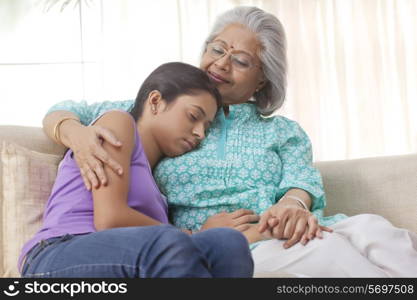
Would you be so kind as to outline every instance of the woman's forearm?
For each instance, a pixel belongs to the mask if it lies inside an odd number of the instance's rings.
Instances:
[[[55,111],[46,115],[43,120],[43,129],[47,136],[52,139],[55,143],[61,144],[69,148],[71,144],[70,139],[71,132],[75,129],[84,126],[80,122],[78,117],[74,113],[67,111]],[[55,128],[58,123],[59,125],[58,131],[59,135],[56,135]],[[64,120],[60,125],[59,122],[63,120]]]

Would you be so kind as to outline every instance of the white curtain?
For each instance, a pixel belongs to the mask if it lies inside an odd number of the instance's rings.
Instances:
[[[283,0],[264,2],[269,11],[277,15],[285,27],[288,41],[289,77],[288,97],[283,113],[299,121],[307,131],[313,142],[313,147],[316,160],[328,160],[399,154],[417,152],[417,0]]]
[[[182,61],[197,65],[204,39],[218,14],[236,5],[255,5],[276,15],[285,27],[288,43],[289,81],[286,104],[278,113],[297,120],[308,133],[312,141],[315,161],[403,154],[417,151],[417,0],[260,0],[256,1],[210,0],[152,0],[147,1],[125,0],[95,0],[73,1],[61,11],[62,4],[67,0],[0,0],[0,124],[10,124],[40,126],[43,115],[52,104],[65,99],[93,101],[134,99],[141,82],[152,69],[167,61]],[[55,5],[47,9],[55,1]]]

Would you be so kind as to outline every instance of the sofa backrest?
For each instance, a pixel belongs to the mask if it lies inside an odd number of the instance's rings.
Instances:
[[[49,139],[40,127],[13,126],[0,125],[0,145],[3,140],[10,141],[37,152],[60,155],[64,153],[65,149],[64,147],[56,144]]]
[[[327,206],[325,211],[325,215],[332,215],[338,213],[343,213],[351,216],[363,213],[368,213],[381,215],[387,219],[397,227],[406,228],[417,233],[417,153],[405,155],[388,156],[347,160],[319,162],[314,164],[321,172],[327,200]]]

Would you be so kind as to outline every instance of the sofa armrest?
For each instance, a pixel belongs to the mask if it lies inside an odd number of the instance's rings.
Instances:
[[[363,213],[371,213],[383,216],[396,226],[408,229],[417,233],[417,154],[379,157],[336,161],[318,162],[314,164],[321,172],[327,199],[327,207],[325,211],[326,216],[338,213],[344,213],[350,216]]]

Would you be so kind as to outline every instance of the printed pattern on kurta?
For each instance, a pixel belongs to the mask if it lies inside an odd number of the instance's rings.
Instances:
[[[161,190],[168,197],[170,218],[176,226],[193,230],[198,230],[209,216],[223,211],[230,212],[242,208],[250,209],[260,214],[276,202],[291,188],[300,188],[310,193],[313,198],[312,210],[322,225],[328,226],[347,216],[341,214],[330,217],[323,217],[323,212],[326,202],[321,176],[318,170],[312,167],[312,153],[310,140],[304,131],[296,122],[281,116],[266,118],[261,117],[252,102],[230,106],[230,113],[226,118],[223,111],[219,111],[207,137],[196,150],[178,157],[163,159],[154,170],[155,179]]]

